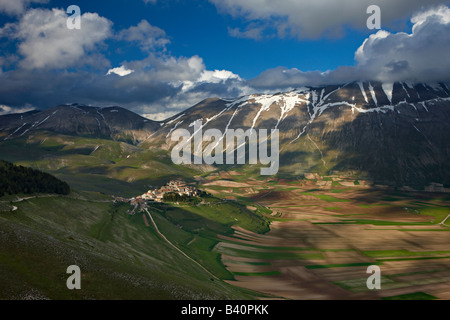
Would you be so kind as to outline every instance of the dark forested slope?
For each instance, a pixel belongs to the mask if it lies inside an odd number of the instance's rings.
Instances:
[[[7,194],[22,194],[45,193],[53,193],[66,195],[70,193],[70,187],[67,183],[60,180],[49,174],[33,169],[14,165],[6,161],[0,160],[0,196]]]

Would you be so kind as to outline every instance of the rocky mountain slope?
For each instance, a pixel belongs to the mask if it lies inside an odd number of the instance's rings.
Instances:
[[[175,142],[170,141],[171,133],[177,129],[187,129],[193,134],[194,121],[202,120],[203,132],[212,128],[221,130],[224,139],[228,129],[280,129],[280,173],[291,176],[309,172],[329,173],[338,172],[345,172],[371,179],[377,183],[398,185],[423,186],[431,182],[450,184],[450,86],[446,84],[422,84],[400,83],[388,84],[376,82],[355,82],[346,85],[315,88],[302,88],[289,92],[272,95],[262,94],[246,96],[235,100],[209,99],[166,121],[147,143],[158,144],[167,149],[173,148]]]

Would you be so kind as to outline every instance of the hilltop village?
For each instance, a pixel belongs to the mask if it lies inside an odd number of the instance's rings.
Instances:
[[[164,200],[164,196],[169,193],[178,194],[179,196],[196,197],[200,195],[201,191],[196,188],[192,186],[188,186],[185,181],[179,180],[173,180],[164,186],[158,189],[152,189],[141,195],[128,199],[120,197],[115,197],[115,202],[124,202],[129,203],[136,208],[132,213],[139,207],[143,208],[147,207],[147,203],[150,201],[162,203]]]
[[[190,197],[194,197],[198,196],[199,192],[197,188],[190,186],[186,185],[185,181],[177,180],[173,180],[175,181],[170,181],[167,185],[157,189],[150,190],[142,195],[138,196],[133,200],[138,202],[143,200],[148,201],[163,202],[164,195],[168,193],[176,193],[182,196],[184,195]]]

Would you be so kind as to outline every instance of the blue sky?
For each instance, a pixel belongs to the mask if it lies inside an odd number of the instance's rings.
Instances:
[[[228,28],[245,28],[245,19],[234,19],[228,14],[220,14],[215,5],[206,0],[173,0],[165,1],[161,4],[144,3],[142,0],[80,1],[67,0],[69,1],[52,1],[43,7],[55,7],[66,8],[70,5],[75,3],[85,12],[96,12],[114,22],[114,29],[118,30],[127,28],[144,19],[152,25],[164,30],[171,42],[167,49],[174,56],[189,56],[200,55],[209,69],[230,70],[247,79],[255,77],[265,70],[281,66],[306,70],[315,70],[326,71],[342,65],[354,65],[354,53],[371,31],[366,29],[358,30],[350,29],[346,31],[346,35],[341,37],[309,40],[290,37],[268,37],[264,39],[243,39],[230,35]],[[124,54],[117,54],[117,44],[110,43],[110,60],[118,65],[125,59],[132,60],[143,58],[142,53],[129,46]]]
[[[107,1],[69,0],[0,0],[0,82],[0,114],[52,107],[59,104],[76,102],[100,106],[119,105],[155,119],[163,119],[209,97],[235,97],[251,93],[287,90],[306,85],[321,85],[363,80],[394,81],[447,81],[450,67],[448,60],[450,17],[449,1],[433,0],[424,1],[414,0],[317,0],[313,2],[304,0],[111,0]],[[80,6],[82,29],[69,31],[64,23],[69,16],[64,12],[69,5]],[[370,4],[377,4],[381,10],[381,30],[369,30],[365,24],[370,15],[365,11]]]

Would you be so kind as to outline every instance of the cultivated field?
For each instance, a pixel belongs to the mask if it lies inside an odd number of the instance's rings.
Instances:
[[[450,213],[448,195],[436,194],[388,192],[384,190],[375,190],[362,186],[346,187],[342,185],[324,188],[298,183],[248,181],[241,190],[226,182],[217,181],[209,186],[216,196],[235,197],[243,201],[247,198],[256,205],[270,208],[271,212],[264,212],[271,220],[271,231],[265,234],[256,234],[237,227],[233,236],[221,236],[222,241],[213,249],[221,254],[224,265],[235,276],[235,281],[228,281],[233,285],[261,292],[272,298],[297,299],[450,299],[450,219],[441,224]],[[367,267],[376,264],[381,268],[382,290],[368,290],[366,283],[368,278]],[[256,194],[245,192],[249,189],[256,190]]]

